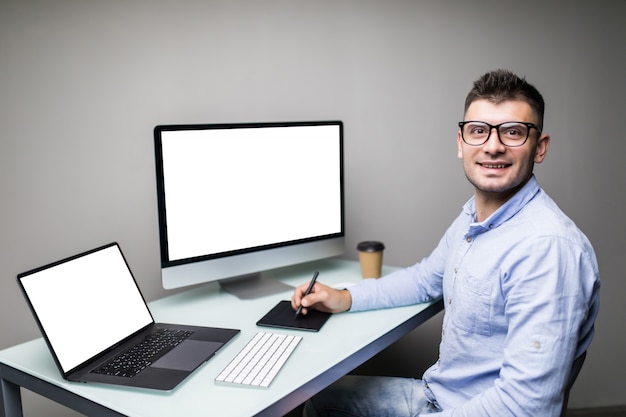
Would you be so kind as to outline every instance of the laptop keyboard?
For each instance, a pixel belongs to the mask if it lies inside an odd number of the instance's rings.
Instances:
[[[267,388],[295,349],[302,338],[301,336],[284,335],[268,332],[257,332],[254,336],[238,354],[215,379],[216,383],[253,387]]]
[[[171,329],[157,328],[154,332],[150,334],[142,341],[116,356],[103,365],[93,371],[95,373],[132,378],[159,358],[193,334],[194,332],[190,331]]]

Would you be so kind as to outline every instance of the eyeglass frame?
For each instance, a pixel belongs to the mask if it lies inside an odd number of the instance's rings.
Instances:
[[[491,135],[491,131],[495,128],[497,133],[497,137],[501,144],[507,147],[519,147],[524,145],[527,141],[530,136],[530,132],[532,128],[535,128],[541,135],[542,131],[533,123],[527,122],[513,121],[509,121],[501,123],[497,125],[492,125],[486,122],[477,120],[470,120],[468,121],[464,121],[458,122],[463,142],[470,146],[481,146],[485,144],[489,139]],[[524,125],[527,127],[527,135],[523,142],[519,144],[515,145],[508,145],[503,142],[500,136],[499,128],[503,125],[512,123],[516,123]],[[489,132],[483,142],[478,144],[474,144],[468,143],[464,137],[464,131],[463,127],[469,123],[481,123],[489,127]]]

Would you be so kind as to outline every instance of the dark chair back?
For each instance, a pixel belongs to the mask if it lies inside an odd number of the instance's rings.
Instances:
[[[566,384],[563,404],[561,413],[560,417],[566,417],[567,411],[567,407],[569,398],[569,394],[572,387],[583,365],[586,356],[586,352],[582,352],[584,353],[574,361],[571,371]]]

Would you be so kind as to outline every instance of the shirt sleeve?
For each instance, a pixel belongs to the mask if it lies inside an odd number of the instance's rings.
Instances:
[[[443,290],[442,282],[449,248],[449,239],[454,223],[440,241],[438,245],[430,255],[415,265],[395,272],[378,279],[367,279],[355,286],[348,288],[352,298],[352,305],[350,311],[359,311],[394,307],[431,301],[442,296]]]

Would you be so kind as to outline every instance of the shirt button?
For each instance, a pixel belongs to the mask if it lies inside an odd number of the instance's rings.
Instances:
[[[471,237],[467,237],[466,240],[469,244],[472,240],[472,238]]]
[[[536,350],[537,349],[541,348],[541,343],[538,341],[534,341],[533,346]]]
[[[452,299],[450,297],[448,300],[448,304],[451,304],[452,303]]]

